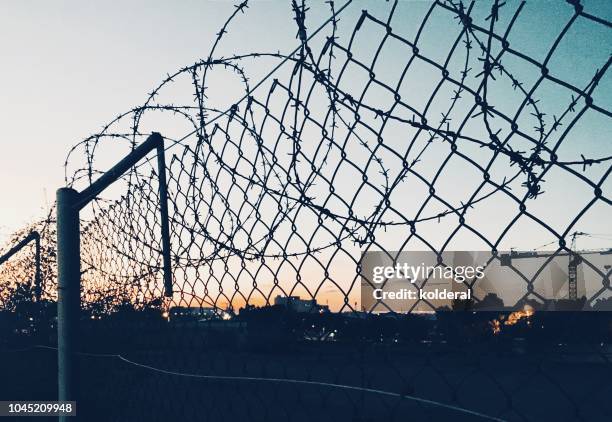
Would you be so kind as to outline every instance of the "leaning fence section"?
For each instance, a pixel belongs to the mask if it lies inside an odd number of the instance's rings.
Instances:
[[[0,256],[0,310],[14,310],[19,303],[39,303],[46,301],[51,301],[57,298],[56,281],[55,236],[55,221],[50,216],[44,219],[31,224],[27,227],[14,233],[10,238]]]

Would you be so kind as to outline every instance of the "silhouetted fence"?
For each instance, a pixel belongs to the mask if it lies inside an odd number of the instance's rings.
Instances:
[[[289,54],[259,51],[229,55],[219,51],[248,10],[242,2],[221,29],[207,58],[168,75],[150,94],[144,104],[119,115],[100,132],[75,145],[66,162],[67,185],[76,188],[87,186],[155,131],[165,136],[173,295],[164,298],[162,230],[157,163],[147,160],[129,169],[105,197],[97,196],[81,216],[82,350],[80,357],[84,412],[111,420],[163,419],[328,420],[457,419],[531,420],[562,419],[605,420],[609,417],[610,333],[606,313],[574,317],[566,335],[561,328],[570,317],[535,314],[492,335],[497,313],[379,316],[380,307],[365,310],[360,306],[361,258],[366,251],[409,251],[485,250],[499,260],[501,251],[543,245],[553,254],[574,255],[577,236],[598,248],[609,248],[609,177],[610,171],[608,82],[610,23],[575,0],[562,4],[503,2],[397,2],[356,13],[357,4],[326,2],[330,17],[313,31],[306,23],[310,12],[305,2],[292,2],[299,47]],[[594,306],[610,297],[610,270],[594,267],[586,257],[582,265],[593,271],[602,282],[585,293],[584,303]],[[522,275],[517,303],[545,297],[537,278],[552,261],[546,258],[534,273]],[[276,296],[316,300],[318,315],[295,313],[274,305]],[[261,78],[264,61],[273,70]],[[250,79],[250,68],[260,77]]]

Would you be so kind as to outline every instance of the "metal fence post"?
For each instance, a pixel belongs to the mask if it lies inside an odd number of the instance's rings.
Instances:
[[[24,238],[3,255],[0,258],[0,265],[8,260],[31,242],[31,241],[35,241],[35,270],[34,287],[35,299],[37,303],[41,301],[42,287],[41,256],[41,249],[40,234],[36,231],[32,231]]]
[[[38,304],[41,300],[42,292],[42,283],[41,260],[41,243],[40,236],[38,232],[34,232],[35,246],[35,263],[36,267],[35,280],[35,297]]]
[[[76,346],[80,314],[80,248],[79,211],[76,205],[79,193],[75,190],[70,188],[59,188],[57,192],[57,242],[58,264],[58,339],[58,397],[60,401],[76,401],[77,388],[77,371]],[[59,421],[68,421],[68,417],[60,416]]]
[[[163,262],[164,291],[165,297],[172,297],[173,294],[172,283],[171,258],[170,253],[171,248],[170,244],[169,221],[166,174],[165,155],[163,140],[160,135],[160,140],[157,149],[158,172],[159,182],[160,207],[161,227]]]
[[[81,192],[68,188],[57,189],[57,251],[58,273],[58,397],[60,401],[77,401],[78,390],[77,361],[77,348],[80,311],[80,244],[79,211],[105,189],[117,180],[149,152],[156,148],[158,162],[161,226],[165,295],[172,297],[172,282],[167,190],[166,172],[163,137],[158,133],[153,132],[146,140],[89,186]],[[67,416],[61,416],[60,421],[68,421]]]

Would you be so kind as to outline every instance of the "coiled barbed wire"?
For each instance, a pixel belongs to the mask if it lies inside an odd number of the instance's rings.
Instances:
[[[72,148],[66,161],[66,184],[77,187],[91,182],[108,167],[97,164],[104,148],[123,146],[127,153],[152,130],[161,131],[169,144],[168,179],[175,292],[172,304],[224,308],[269,303],[275,294],[304,296],[333,302],[337,310],[357,309],[361,253],[373,250],[394,251],[417,249],[441,252],[467,244],[494,252],[512,245],[521,229],[539,231],[539,239],[552,240],[560,251],[568,251],[567,238],[586,220],[593,209],[611,205],[606,186],[612,155],[589,156],[576,145],[577,127],[593,115],[608,122],[609,106],[598,93],[610,65],[610,56],[596,67],[580,86],[555,73],[555,52],[577,25],[597,26],[609,36],[610,22],[586,12],[578,1],[563,5],[569,16],[540,60],[512,40],[514,26],[527,14],[525,3],[495,2],[484,4],[444,1],[432,2],[411,37],[404,36],[403,20],[393,20],[402,4],[390,4],[385,16],[365,10],[354,20],[339,17],[355,5],[328,2],[330,18],[310,33],[306,2],[293,1],[292,6],[299,46],[290,54],[254,52],[223,57],[217,53],[228,33],[248,9],[248,2],[241,2],[220,29],[206,58],[166,76],[141,105],[119,115],[100,130]],[[143,304],[161,297],[158,201],[154,168],[146,161],[128,173],[115,191],[120,199],[97,199],[82,226],[82,266],[86,297],[93,301],[108,297]],[[569,211],[558,208],[543,213],[539,204],[548,203],[547,188],[557,190],[569,179],[580,186],[584,206]],[[241,85],[245,95],[225,108],[212,93],[215,84]],[[262,59],[277,65],[254,85],[249,76],[249,66]],[[453,35],[445,50],[424,40],[442,27]],[[492,214],[492,205],[517,212]],[[397,70],[397,79],[386,77],[390,70]],[[370,55],[364,52],[366,42],[374,48]],[[608,291],[609,287],[590,297],[591,301]],[[558,214],[564,214],[564,224],[556,224]],[[190,89],[192,96],[176,96]],[[486,220],[498,225],[493,231]]]

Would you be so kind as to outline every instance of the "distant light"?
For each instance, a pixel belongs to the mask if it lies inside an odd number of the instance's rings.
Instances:
[[[222,316],[222,319],[225,320],[229,320],[233,317],[229,314],[230,313],[224,312]]]

